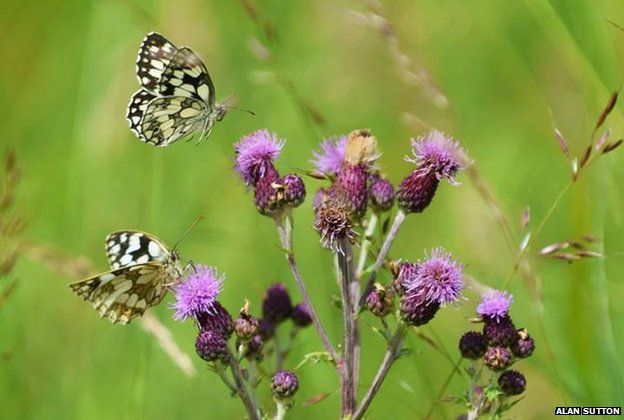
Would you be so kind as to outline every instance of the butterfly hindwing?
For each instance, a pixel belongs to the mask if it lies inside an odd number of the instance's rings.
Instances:
[[[166,274],[163,262],[152,262],[145,264],[141,264],[124,267],[86,279],[70,285],[73,291],[92,304],[93,308],[100,313],[100,316],[105,317],[115,323],[126,324],[135,318],[142,315],[146,309],[159,303],[164,297],[167,291],[165,286]]]
[[[157,238],[144,232],[134,231],[117,231],[108,235],[106,239],[106,251],[111,268],[116,269],[137,264],[144,264],[153,261],[165,261],[170,254],[163,242]]]
[[[207,70],[204,64],[198,56],[190,49],[186,47],[181,47],[162,73],[159,85],[159,93],[164,96],[175,96],[188,97],[200,100],[208,106],[209,110],[213,107],[215,100],[215,94],[214,87]]]
[[[191,133],[200,129],[209,122],[209,113],[203,102],[192,98],[184,97],[160,97],[151,101],[147,108],[140,125],[140,131],[141,139],[156,146],[166,146]]]
[[[144,39],[141,44],[137,58],[136,65],[137,78],[142,86],[152,92],[158,93],[160,80],[162,74],[178,51],[177,47],[162,35],[151,31]]]
[[[147,108],[150,101],[156,97],[154,94],[145,89],[139,89],[132,97],[128,106],[126,117],[129,123],[131,129],[135,134],[140,135],[140,123]]]

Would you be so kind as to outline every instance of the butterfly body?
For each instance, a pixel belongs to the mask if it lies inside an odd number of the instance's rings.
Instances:
[[[127,112],[127,118],[131,129],[143,142],[161,147],[167,146],[200,130],[200,141],[210,134],[214,122],[222,120],[228,110],[225,106],[215,103],[215,89],[207,69],[199,57],[188,47],[177,47],[162,35],[152,32],[146,36],[141,45],[136,64],[137,77],[142,88],[132,96]]]
[[[154,306],[161,302],[169,289],[183,274],[177,251],[169,251],[165,244],[154,236],[138,231],[116,231],[106,237],[106,250],[112,270],[71,284],[71,289],[85,300],[91,303],[94,309],[114,323],[127,324],[133,319],[142,315],[147,308]]]

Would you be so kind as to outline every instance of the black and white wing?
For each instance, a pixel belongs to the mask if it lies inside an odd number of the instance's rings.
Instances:
[[[134,265],[120,268],[74,283],[70,284],[70,288],[77,294],[92,305],[95,310],[99,312],[101,317],[106,317],[114,323],[127,324],[133,319],[142,315],[147,308],[154,306],[161,302],[167,292],[166,284],[167,276],[163,263],[154,261],[150,263]]]
[[[136,231],[124,231],[111,232],[106,238],[106,251],[109,262],[112,269],[118,269],[124,267],[156,261],[161,262],[166,261],[170,254],[170,252],[161,240],[144,232]]]
[[[188,97],[159,97],[152,100],[148,105],[143,115],[139,128],[139,136],[142,141],[157,146],[167,146],[184,137],[210,124],[210,114],[204,102]]]
[[[148,105],[156,96],[147,90],[145,89],[139,89],[132,97],[128,107],[126,117],[129,123],[131,130],[141,138],[140,124]]]
[[[159,85],[162,74],[178,51],[177,47],[161,34],[154,32],[150,32],[142,41],[137,58],[136,65],[136,71],[139,82],[143,87],[152,92],[159,93]]]
[[[159,85],[159,94],[163,96],[174,96],[187,97],[200,100],[204,102],[210,111],[214,107],[215,99],[215,89],[209,74],[203,62],[190,48],[182,47],[178,51],[161,74],[161,79]]]

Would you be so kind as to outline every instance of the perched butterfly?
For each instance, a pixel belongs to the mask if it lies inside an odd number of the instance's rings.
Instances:
[[[176,251],[169,251],[162,241],[147,233],[135,231],[118,231],[106,236],[106,250],[112,270],[108,272],[70,284],[71,289],[88,302],[103,316],[115,323],[127,324],[133,319],[142,315],[147,308],[154,306],[162,301],[168,290],[183,274]]]
[[[146,36],[141,45],[137,59],[136,68],[137,76],[142,88],[133,95],[128,107],[127,116],[131,129],[142,141],[157,146],[167,146],[186,136],[201,130],[199,141],[210,134],[214,122],[222,120],[228,110],[224,105],[215,103],[215,90],[209,74],[202,60],[188,47],[177,47],[159,33],[151,32]]]

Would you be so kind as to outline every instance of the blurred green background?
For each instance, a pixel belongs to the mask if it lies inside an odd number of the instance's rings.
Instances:
[[[0,68],[0,149],[16,149],[23,176],[18,195],[19,211],[29,222],[23,240],[54,245],[72,255],[88,257],[100,269],[106,269],[102,238],[114,229],[131,228],[152,232],[172,244],[199,213],[207,217],[181,245],[182,256],[220,268],[228,277],[221,301],[235,313],[247,296],[257,310],[264,288],[276,280],[286,283],[298,301],[295,287],[278,244],[273,223],[255,212],[251,197],[233,171],[233,143],[244,134],[265,126],[288,140],[277,166],[284,172],[310,169],[309,159],[321,138],[367,126],[378,137],[383,154],[380,164],[395,184],[412,168],[402,159],[409,151],[409,139],[433,125],[460,139],[517,233],[522,209],[531,206],[533,230],[570,178],[570,169],[552,134],[552,119],[569,142],[572,154],[581,154],[610,93],[620,87],[624,74],[624,34],[606,20],[624,25],[624,3],[615,0],[437,1],[392,1],[379,5],[354,1],[256,1],[259,22],[254,23],[243,5],[235,1],[5,1],[0,6],[0,39],[4,48]],[[199,373],[193,378],[185,377],[137,322],[123,328],[103,321],[67,288],[68,279],[24,257],[10,276],[20,283],[0,312],[0,418],[69,419],[150,418],[241,418],[244,412],[238,400],[227,398],[226,388],[194,358]],[[537,340],[536,354],[516,366],[529,378],[525,399],[514,408],[515,418],[546,418],[557,405],[621,405],[624,398],[624,308],[623,154],[619,150],[596,161],[566,195],[537,239],[529,258],[542,299],[534,297],[522,276],[516,276],[509,287],[516,299],[511,311],[517,326],[527,327]],[[178,45],[189,45],[206,61],[221,99],[234,92],[239,106],[256,111],[257,117],[231,112],[203,145],[184,143],[158,150],[136,140],[124,120],[126,102],[138,86],[134,73],[135,56],[141,39],[151,30],[161,31]],[[432,246],[444,246],[467,264],[467,272],[484,284],[500,288],[511,273],[521,235],[516,234],[511,251],[492,210],[464,173],[459,188],[443,185],[426,213],[409,217],[391,253],[393,258],[418,259]],[[407,341],[417,352],[398,362],[370,410],[370,418],[417,418],[426,414],[453,368],[447,358],[413,336]],[[303,274],[334,341],[340,339],[340,311],[328,303],[337,292],[330,253],[319,247],[309,200],[295,212],[295,246]],[[333,394],[318,404],[293,409],[292,418],[336,418],[339,402],[337,377],[327,365],[300,368],[300,402],[326,391]],[[457,339],[467,329],[476,304],[474,289],[460,307],[444,309],[426,329],[457,359]],[[607,255],[602,259],[585,259],[572,263],[536,257],[538,247],[590,233],[602,239],[591,248]],[[171,320],[170,298],[154,312],[172,331],[181,348],[193,356],[194,327]],[[374,333],[364,333],[363,385],[368,384],[381,359],[383,344]],[[311,328],[302,333],[288,367],[321,345]],[[418,75],[424,68],[449,102],[431,101],[432,84],[409,83],[407,69]],[[619,103],[603,128],[612,127],[612,140],[624,135],[622,107]],[[432,418],[453,418],[461,412],[451,403],[436,404]],[[297,98],[315,108],[326,120],[318,125],[296,105]],[[271,61],[259,60],[253,37],[270,47]],[[466,379],[455,375],[446,394],[459,394],[466,385]],[[391,25],[380,28],[371,11],[381,12]],[[392,30],[407,61],[398,62]],[[261,26],[273,28],[276,38],[269,43]],[[309,195],[322,183],[306,178]],[[376,325],[375,319],[365,314],[362,325]]]

